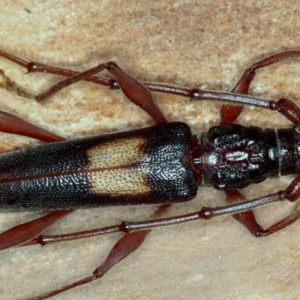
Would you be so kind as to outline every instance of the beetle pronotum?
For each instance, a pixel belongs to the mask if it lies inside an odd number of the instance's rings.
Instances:
[[[120,87],[128,98],[148,113],[158,125],[154,127],[68,142],[59,142],[62,138],[28,123],[9,114],[1,112],[2,122],[0,126],[1,131],[24,135],[55,143],[26,150],[2,155],[0,159],[1,172],[0,185],[1,193],[0,206],[3,211],[54,211],[39,219],[13,228],[0,235],[0,249],[28,243],[37,243],[42,245],[53,240],[38,235],[53,223],[74,209],[99,206],[162,203],[155,214],[159,216],[164,214],[170,203],[189,200],[195,197],[198,185],[208,185],[226,191],[228,206],[221,208],[203,208],[195,213],[174,217],[132,223],[126,222],[98,231],[97,234],[122,231],[127,233],[114,247],[103,265],[95,270],[92,276],[75,283],[36,298],[43,299],[101,277],[114,265],[139,247],[149,232],[149,228],[204,218],[205,219],[224,214],[234,214],[234,218],[247,227],[251,233],[257,236],[265,236],[282,229],[297,220],[300,216],[298,212],[264,230],[256,221],[251,208],[271,202],[283,200],[295,201],[299,198],[300,176],[296,177],[287,189],[241,203],[232,203],[243,198],[242,194],[236,189],[260,182],[269,177],[298,173],[300,140],[298,128],[275,130],[232,125],[243,109],[242,105],[252,105],[278,111],[296,124],[300,125],[300,110],[292,101],[282,98],[277,101],[267,101],[246,95],[256,70],[283,59],[300,55],[299,51],[290,51],[271,56],[255,64],[245,72],[231,93],[192,90],[156,84],[147,84],[148,89],[191,97],[194,101],[207,99],[228,102],[222,107],[220,126],[211,128],[208,132],[197,136],[192,136],[188,125],[181,123],[168,123],[165,117],[155,103],[149,90],[142,84],[122,71],[115,63],[105,63],[85,72],[77,74],[71,71],[54,68],[36,63],[27,63],[1,50],[0,55],[27,68],[29,72],[44,71],[71,77],[55,85],[45,93],[36,97],[39,102],[61,89],[80,80],[89,80],[115,88]],[[93,75],[105,69],[112,73],[117,81],[98,78]],[[90,233],[54,237],[54,241],[79,238],[90,235]],[[8,80],[7,87],[12,87]],[[20,91],[20,95],[27,95]]]

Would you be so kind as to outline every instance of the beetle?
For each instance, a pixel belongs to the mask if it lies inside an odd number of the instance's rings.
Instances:
[[[44,71],[71,77],[55,85],[43,94],[36,97],[37,102],[43,100],[59,90],[80,80],[88,80],[108,85],[112,88],[120,87],[128,98],[143,109],[153,118],[157,125],[147,128],[72,141],[63,141],[59,142],[62,138],[6,113],[1,112],[2,121],[1,131],[20,134],[55,143],[5,154],[0,157],[1,174],[0,179],[0,207],[2,211],[54,211],[44,217],[8,230],[0,235],[0,248],[3,249],[26,243],[38,243],[42,245],[48,242],[48,237],[38,236],[44,229],[74,209],[113,205],[122,205],[158,203],[162,204],[155,213],[156,216],[164,214],[170,203],[189,200],[195,197],[198,185],[208,185],[226,192],[228,206],[219,208],[203,208],[196,213],[175,217],[171,217],[140,222],[123,222],[119,225],[101,230],[96,233],[123,231],[127,233],[114,247],[105,262],[95,270],[91,277],[41,296],[36,299],[43,299],[73,287],[101,277],[115,264],[139,247],[149,232],[149,228],[188,221],[202,218],[206,219],[223,214],[232,214],[256,236],[265,236],[282,229],[298,219],[300,214],[296,212],[289,217],[266,229],[261,228],[250,209],[260,205],[284,199],[295,202],[299,197],[300,176],[297,176],[285,190],[237,204],[232,202],[243,199],[242,194],[237,190],[250,184],[260,182],[269,177],[298,173],[300,141],[299,128],[272,130],[233,124],[242,110],[242,106],[233,106],[232,104],[254,105],[278,111],[296,124],[300,124],[300,110],[292,101],[283,98],[276,101],[267,101],[246,95],[256,70],[283,59],[300,55],[299,51],[289,51],[268,57],[258,62],[247,69],[231,93],[192,90],[156,84],[146,84],[150,90],[162,91],[189,97],[195,100],[209,99],[228,102],[222,107],[220,126],[213,127],[207,132],[197,136],[192,135],[188,125],[180,122],[168,123],[165,117],[155,103],[149,90],[141,83],[127,74],[114,63],[105,63],[80,74],[31,62],[27,63],[1,50],[0,55],[27,68],[29,72]],[[93,75],[105,69],[115,76],[116,81],[99,78]],[[66,240],[90,235],[90,233],[66,235]],[[63,237],[55,237],[54,241],[60,241]]]

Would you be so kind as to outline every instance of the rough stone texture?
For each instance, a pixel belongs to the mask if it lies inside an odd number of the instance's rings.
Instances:
[[[268,1],[182,1],[92,1],[87,2],[51,0],[40,4],[35,1],[9,1],[0,8],[1,20],[1,48],[20,57],[71,69],[83,70],[109,60],[117,61],[128,73],[142,80],[219,90],[230,90],[245,68],[259,59],[276,52],[299,47],[299,1],[280,2]],[[299,240],[300,222],[270,237],[256,239],[230,217],[223,217],[215,220],[196,222],[153,231],[139,250],[111,270],[103,279],[60,295],[54,299],[272,299],[298,299],[300,292],[300,247]],[[66,137],[74,137],[150,125],[153,121],[125,98],[120,92],[86,83],[79,83],[55,95],[43,105],[18,97],[13,93],[0,88],[0,109],[14,113],[32,122]],[[110,235],[87,240],[40,247],[26,247],[7,250],[0,253],[0,299],[24,299],[50,290],[88,275],[101,263],[120,235]],[[294,59],[261,70],[250,92],[270,100],[283,96],[299,101],[300,64]],[[153,211],[153,207],[102,208],[86,211],[77,211],[47,232],[70,232],[114,223],[121,219],[129,220],[146,218]],[[169,120],[186,121],[196,132],[218,123],[219,103],[189,103],[186,99],[157,94],[156,99]],[[55,76],[40,74],[23,75],[24,69],[1,59],[0,67],[8,76],[33,93],[44,90],[59,79]],[[292,125],[278,114],[260,109],[246,108],[238,121],[243,124],[275,127]],[[224,197],[222,193],[204,187],[193,202],[175,206],[173,213],[192,211],[203,205],[219,205]],[[281,203],[256,210],[259,219],[265,226],[280,219],[293,207],[289,204]],[[243,193],[250,198],[282,188],[291,180],[286,178],[247,188]],[[33,213],[1,214],[0,231],[38,215]],[[31,140],[2,134],[0,146],[3,151],[33,144]]]

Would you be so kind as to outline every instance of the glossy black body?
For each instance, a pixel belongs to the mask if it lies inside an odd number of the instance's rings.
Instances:
[[[193,176],[192,168],[184,165],[184,157],[188,151],[191,135],[189,127],[182,123],[169,123],[165,125],[159,125],[143,129],[116,133],[70,141],[57,142],[23,150],[2,154],[0,158],[0,211],[30,211],[86,208],[100,206],[116,205],[145,204],[182,201],[188,200],[196,196],[197,190],[197,184]],[[117,167],[127,169],[133,172],[141,170],[147,170],[146,176],[143,180],[143,184],[149,188],[149,192],[145,192],[130,194],[115,195],[111,193],[94,192],[90,177],[93,172],[101,172],[115,169],[114,163],[114,156],[123,154],[114,152],[113,147],[121,141],[126,141],[131,139],[141,141],[141,146],[131,153],[132,157],[137,157],[133,163]],[[107,148],[112,147],[112,154],[111,161],[106,164],[105,168],[97,169],[91,167],[91,159],[95,159],[98,153],[98,147],[103,145]],[[139,164],[138,159],[144,159]]]
[[[276,130],[236,125],[212,127],[209,131],[198,136],[192,136],[189,126],[184,123],[174,122],[142,129],[116,133],[70,141],[59,142],[0,155],[0,211],[32,211],[87,208],[100,206],[182,202],[196,197],[198,186],[206,185],[219,189],[243,188],[253,183],[258,183],[269,177],[299,173],[300,137],[297,128]],[[106,185],[105,174],[110,174],[116,171]],[[131,189],[126,190],[126,183],[126,179],[131,185]],[[101,174],[95,180],[90,177]],[[121,191],[117,190],[120,185]]]

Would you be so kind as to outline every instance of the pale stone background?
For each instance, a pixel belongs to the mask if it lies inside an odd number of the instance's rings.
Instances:
[[[1,8],[0,48],[24,58],[73,69],[83,70],[109,60],[116,61],[131,74],[139,79],[185,86],[229,91],[245,68],[260,58],[280,51],[299,47],[300,10],[298,1],[242,1],[157,1],[84,1],[48,1],[40,4],[36,1],[8,1]],[[268,238],[256,239],[230,217],[223,217],[206,222],[201,221],[153,231],[141,248],[109,272],[103,279],[60,295],[54,299],[272,299],[300,299],[300,245],[299,240],[300,222]],[[56,95],[43,105],[19,97],[0,88],[0,109],[11,112],[66,137],[74,137],[138,127],[153,124],[149,117],[127,101],[120,92],[110,92],[105,88],[86,83],[80,83]],[[33,247],[11,249],[0,253],[0,299],[25,299],[89,275],[103,260],[120,235],[111,235],[92,239],[48,246],[43,248]],[[285,96],[299,102],[300,63],[294,59],[261,71],[251,90],[253,94],[269,99]],[[129,220],[149,217],[154,207],[102,208],[74,213],[52,228],[49,232],[68,232],[114,223],[121,219]],[[189,103],[186,99],[156,94],[157,99],[168,119],[187,122],[196,132],[217,124],[219,105],[214,103]],[[58,80],[55,76],[40,74],[22,75],[25,70],[2,59],[0,66],[7,74],[30,92],[42,91]],[[282,117],[266,110],[247,108],[239,119],[241,124],[276,127],[292,125]],[[174,213],[193,211],[204,204],[215,205],[222,203],[223,193],[202,187],[196,200],[190,203],[176,206]],[[286,215],[293,205],[282,203],[258,209],[258,217],[265,226]],[[253,197],[284,187],[291,179],[269,180],[265,184],[245,189],[244,194]],[[35,213],[1,214],[0,231],[35,217]],[[5,151],[34,143],[26,139],[2,134],[1,139],[1,150]]]

